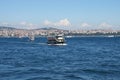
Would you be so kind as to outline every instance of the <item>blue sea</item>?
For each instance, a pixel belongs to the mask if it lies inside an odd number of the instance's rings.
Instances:
[[[80,37],[66,38],[66,41],[67,45],[63,46],[56,46],[48,45],[46,44],[47,40],[45,37],[40,37],[35,39],[35,41],[30,41],[26,38],[0,38],[0,80],[120,80],[120,37]]]

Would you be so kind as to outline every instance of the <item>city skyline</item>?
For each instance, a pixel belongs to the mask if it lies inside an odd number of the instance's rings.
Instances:
[[[51,27],[63,29],[120,29],[120,23],[119,25],[120,19],[120,8],[119,10],[120,4],[119,6],[120,1],[118,0],[75,0],[35,0],[0,0],[0,11],[1,9],[0,18],[0,26],[11,26],[16,28],[31,29],[46,27]]]

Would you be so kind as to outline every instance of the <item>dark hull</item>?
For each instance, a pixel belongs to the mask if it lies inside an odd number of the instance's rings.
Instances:
[[[64,42],[59,42],[55,40],[50,40],[46,43],[51,44],[64,44],[66,42],[62,41]]]

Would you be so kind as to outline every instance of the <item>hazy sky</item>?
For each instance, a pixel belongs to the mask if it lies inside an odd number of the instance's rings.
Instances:
[[[96,29],[100,28],[106,29],[110,28],[115,29],[120,29],[120,0],[0,0],[0,25],[7,26],[11,26],[19,28],[25,28],[29,29],[33,28],[50,27],[54,27],[68,29]]]

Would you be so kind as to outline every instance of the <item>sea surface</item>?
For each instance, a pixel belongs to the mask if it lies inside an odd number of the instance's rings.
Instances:
[[[35,39],[35,41],[30,41],[26,38],[0,38],[0,80],[120,80],[120,37],[80,37],[66,38],[66,41],[67,45],[65,46],[56,46],[48,45],[46,44],[47,40],[43,37],[40,37]]]

